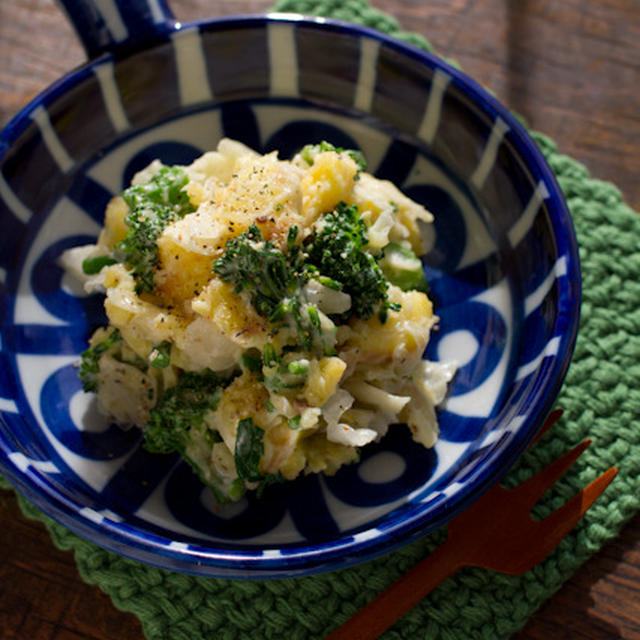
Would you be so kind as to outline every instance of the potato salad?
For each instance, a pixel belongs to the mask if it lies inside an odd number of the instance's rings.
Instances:
[[[424,361],[423,354],[436,321],[420,259],[424,251],[420,226],[431,223],[432,214],[400,192],[393,184],[368,174],[362,154],[326,143],[305,146],[292,160],[281,160],[276,152],[261,155],[234,140],[222,139],[215,151],[208,152],[187,166],[165,166],[157,160],[135,176],[130,187],[110,201],[97,243],[68,250],[61,259],[64,267],[82,281],[87,292],[104,292],[108,325],[95,330],[77,368],[85,391],[97,393],[98,410],[118,425],[140,427],[147,451],[181,454],[221,503],[240,499],[245,492],[308,473],[334,474],[341,466],[358,460],[360,448],[407,424],[416,442],[432,448],[438,436],[436,408],[443,400],[456,365]]]

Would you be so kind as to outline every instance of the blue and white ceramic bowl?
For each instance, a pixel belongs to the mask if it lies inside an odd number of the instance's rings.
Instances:
[[[575,341],[580,297],[579,263],[572,222],[554,177],[531,139],[507,111],[473,81],[435,57],[366,28],[291,15],[242,17],[178,26],[163,1],[93,2],[64,1],[91,60],[44,92],[13,119],[0,135],[0,469],[20,492],[68,528],[106,548],[147,563],[175,570],[225,577],[274,577],[300,575],[347,566],[390,550],[442,525],[498,480],[531,441],[559,391]],[[461,365],[440,420],[441,437],[433,451],[414,444],[404,428],[364,451],[360,464],[344,468],[332,478],[310,476],[220,510],[189,468],[174,457],[146,454],[137,430],[123,431],[94,415],[89,397],[81,391],[74,367],[92,329],[105,320],[100,296],[82,296],[57,265],[57,257],[67,248],[92,241],[98,232],[107,200],[126,186],[134,173],[157,157],[168,163],[186,163],[217,144],[222,135],[238,139],[261,152],[277,149],[287,158],[304,143],[327,139],[341,146],[363,150],[375,175],[391,180],[437,215],[425,264],[441,328],[433,337],[426,354],[433,359],[457,359]]]

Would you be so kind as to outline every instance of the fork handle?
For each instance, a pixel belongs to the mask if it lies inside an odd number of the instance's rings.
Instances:
[[[374,640],[421,601],[442,582],[465,564],[457,555],[455,546],[451,547],[448,540],[393,583],[352,617],[330,634],[325,640]]]

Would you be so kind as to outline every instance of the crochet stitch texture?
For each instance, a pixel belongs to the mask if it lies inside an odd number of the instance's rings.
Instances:
[[[504,481],[513,486],[589,435],[594,441],[569,474],[552,489],[536,509],[540,517],[559,507],[566,499],[613,464],[619,467],[619,475],[581,522],[550,557],[523,576],[506,576],[475,569],[463,570],[448,580],[383,636],[388,640],[411,639],[454,640],[507,638],[522,627],[535,610],[563,584],[583,562],[614,537],[640,507],[640,216],[627,206],[615,185],[592,178],[582,164],[558,151],[553,141],[540,133],[531,132],[561,185],[576,225],[582,265],[583,299],[580,332],[571,366],[557,404],[566,410],[562,419],[533,449],[526,453]],[[318,576],[272,581],[233,581],[190,576],[149,567],[110,553],[74,535],[20,497],[23,513],[44,522],[56,546],[74,551],[79,572],[86,582],[100,586],[118,608],[137,614],[148,640],[280,640],[309,640],[320,638],[354,613],[444,539],[443,529],[399,551],[355,567]],[[325,16],[363,24],[430,51],[432,46],[422,36],[402,30],[392,17],[370,7],[366,0],[278,0],[274,10]]]

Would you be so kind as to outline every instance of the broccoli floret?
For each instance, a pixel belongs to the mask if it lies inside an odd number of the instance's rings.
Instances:
[[[326,141],[323,141],[316,145],[305,145],[300,152],[302,158],[309,166],[313,165],[315,158],[319,153],[331,151],[338,153],[345,153],[353,159],[358,167],[358,172],[362,171],[366,171],[367,167],[366,159],[361,151],[341,148],[342,147],[337,147],[331,143]]]
[[[306,262],[311,264],[323,275],[340,284],[343,290],[351,296],[352,304],[347,314],[366,319],[377,312],[382,323],[386,320],[388,310],[399,310],[400,306],[389,301],[387,293],[388,283],[374,256],[365,249],[367,243],[366,226],[359,214],[357,206],[340,202],[334,211],[324,215],[314,231],[305,241]]]
[[[382,322],[386,320],[388,309],[399,310],[400,306],[389,301],[387,294],[388,283],[374,256],[365,249],[367,243],[366,226],[356,207],[340,202],[334,211],[324,215],[316,229],[301,244],[297,243],[298,229],[293,225],[289,231],[286,252],[281,251],[269,241],[265,241],[259,228],[254,224],[246,231],[227,242],[224,253],[214,264],[213,270],[221,279],[235,284],[235,293],[246,292],[255,310],[275,325],[274,332],[281,328],[296,326],[299,344],[307,351],[312,349],[315,336],[322,333],[319,311],[314,305],[306,303],[301,294],[304,284],[312,278],[331,288],[343,290],[351,296],[352,306],[342,319],[346,320],[353,315],[367,319],[377,312]]]
[[[300,244],[296,242],[299,230],[295,225],[289,229],[286,252],[281,251],[269,241],[265,241],[258,226],[253,223],[246,231],[226,243],[224,253],[214,264],[213,271],[223,280],[235,284],[235,293],[246,292],[253,306],[259,314],[275,324],[274,332],[282,328],[292,326],[296,328],[299,344],[309,351],[312,347],[314,334],[320,331],[317,309],[301,300],[300,293],[302,287],[309,277],[304,264]]]
[[[159,264],[157,241],[163,230],[174,221],[195,210],[183,188],[188,183],[188,177],[180,167],[163,167],[146,183],[130,187],[123,192],[123,197],[130,210],[125,219],[128,230],[125,237],[116,247],[116,255],[133,271],[137,293],[154,291],[154,273]]]
[[[151,412],[149,420],[144,430],[145,448],[151,452],[168,453],[175,451],[183,453],[189,438],[189,431],[204,429],[204,417],[207,411],[214,410],[219,402],[223,388],[228,384],[228,380],[221,378],[213,372],[207,369],[201,372],[183,372],[175,386],[168,389],[161,400]]]
[[[258,226],[253,223],[246,231],[226,243],[224,254],[216,261],[213,268],[214,272],[224,280],[236,284],[236,294],[244,290],[248,293],[252,304],[259,314],[269,319],[279,307],[283,299],[294,295],[298,286],[298,277],[294,265],[290,264],[292,256],[286,256],[269,241],[265,242]],[[298,229],[292,227],[296,235]]]
[[[122,341],[122,337],[118,329],[115,329],[101,341],[90,347],[81,354],[81,360],[78,373],[79,377],[83,384],[84,391],[89,392],[97,392],[98,386],[99,362],[102,355],[111,350]]]
[[[206,426],[204,418],[207,412],[215,410],[219,402],[224,387],[229,383],[231,379],[224,379],[208,369],[200,372],[183,372],[176,386],[167,390],[160,403],[151,411],[150,418],[144,430],[144,446],[149,452],[166,454],[177,452],[191,465],[202,481],[212,489],[219,503],[238,500],[244,493],[244,482],[239,478],[233,479],[219,475],[210,463],[212,447],[221,440],[220,435]]]

